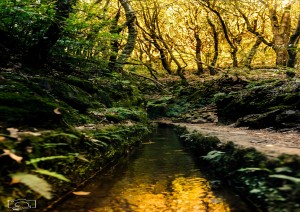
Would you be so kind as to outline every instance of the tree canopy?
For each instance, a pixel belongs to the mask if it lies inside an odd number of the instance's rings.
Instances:
[[[300,2],[293,0],[229,0],[225,2],[213,0],[136,0],[132,1],[124,0],[66,0],[62,1],[48,0],[3,0],[0,4],[0,34],[1,38],[0,45],[1,54],[10,56],[2,56],[2,63],[5,64],[16,55],[29,65],[38,65],[55,55],[66,58],[77,58],[82,66],[87,63],[93,63],[98,69],[110,71],[114,70],[121,71],[125,65],[129,65],[131,70],[148,70],[151,75],[155,77],[155,73],[163,70],[169,74],[177,74],[184,80],[184,72],[195,71],[199,74],[203,74],[205,70],[209,70],[211,74],[215,74],[218,68],[238,67],[268,67],[277,66],[294,68],[297,64],[299,48],[300,26]]]

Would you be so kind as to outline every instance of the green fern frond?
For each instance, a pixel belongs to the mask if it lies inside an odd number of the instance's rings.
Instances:
[[[31,159],[28,161],[26,161],[26,165],[33,164],[35,164],[39,162],[44,161],[58,159],[64,159],[72,157],[75,157],[73,156],[50,156],[48,157],[44,157]]]
[[[52,172],[48,170],[40,169],[38,169],[33,171],[36,172],[40,174],[46,175],[57,178],[58,179],[68,182],[69,182],[71,181],[64,176],[55,172]]]
[[[35,175],[26,173],[16,173],[11,175],[12,179],[12,183],[22,183],[29,187],[32,190],[38,193],[47,199],[51,199],[52,197],[51,191],[52,191],[51,185],[48,182],[41,178]]]

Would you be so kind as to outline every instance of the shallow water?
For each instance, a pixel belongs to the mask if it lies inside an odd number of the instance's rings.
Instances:
[[[104,175],[97,176],[80,190],[91,193],[85,196],[73,196],[58,205],[53,211],[64,212],[75,212],[86,211],[90,212],[111,211],[172,211],[190,212],[195,211],[214,211],[218,212],[229,211],[251,211],[245,203],[235,194],[231,192],[226,188],[219,188],[217,193],[212,191],[208,181],[200,171],[189,154],[184,151],[174,131],[169,128],[158,128],[143,144],[141,148],[127,160],[123,160],[119,165]]]

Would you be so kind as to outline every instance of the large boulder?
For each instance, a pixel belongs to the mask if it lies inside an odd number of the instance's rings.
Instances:
[[[290,129],[300,130],[300,111],[298,110],[289,110],[277,109],[269,112],[264,113],[260,114],[251,114],[244,117],[238,119],[235,125],[235,126],[240,127],[248,127],[257,129],[262,128],[266,128],[271,127],[277,129],[287,128]]]

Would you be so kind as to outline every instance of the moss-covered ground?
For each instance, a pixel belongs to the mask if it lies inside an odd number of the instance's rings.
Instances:
[[[149,127],[144,103],[144,99],[133,80],[116,73],[99,74],[95,77],[89,73],[77,73],[68,74],[47,68],[43,70],[28,68],[20,68],[16,69],[2,69],[0,77],[1,82],[0,89],[0,176],[0,211],[8,210],[8,201],[16,199],[26,199],[37,200],[40,209],[58,197],[80,185],[83,181],[130,152],[142,139],[149,131]]]

